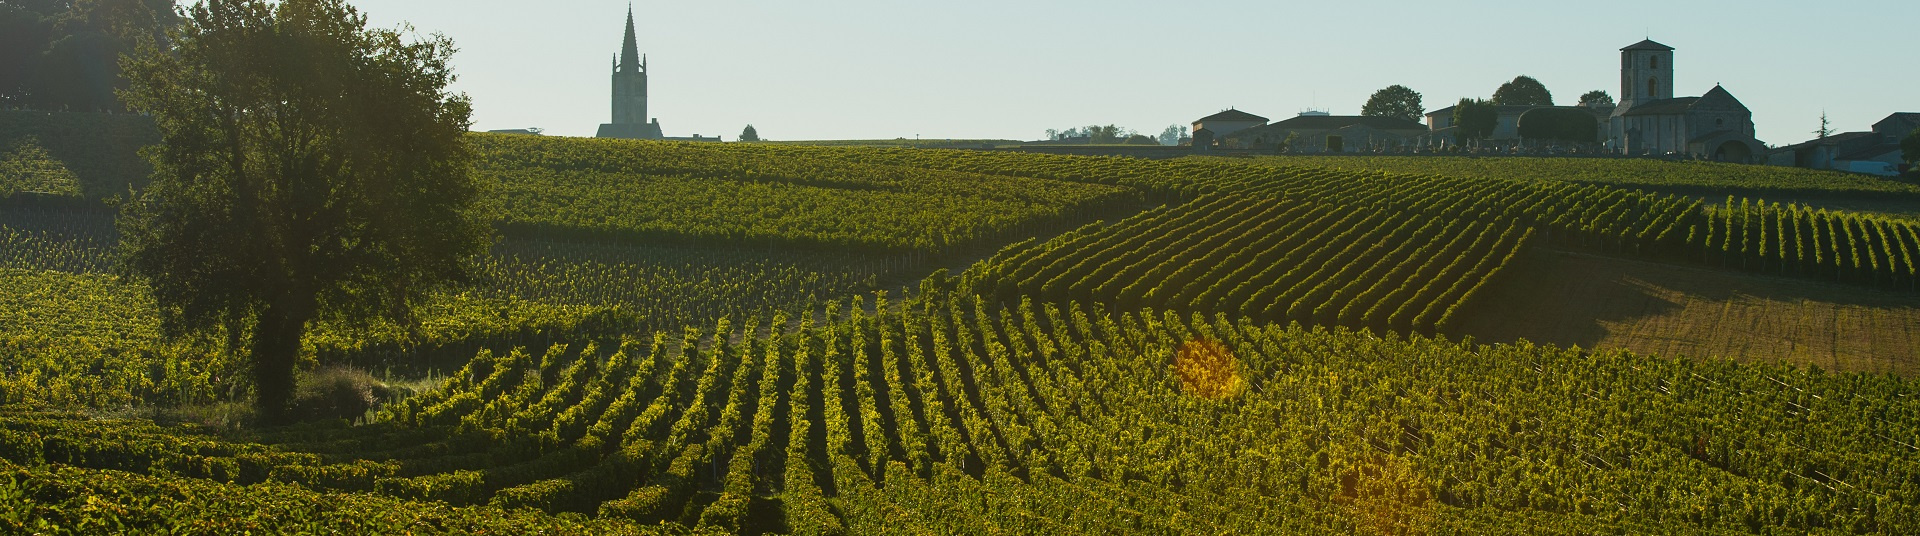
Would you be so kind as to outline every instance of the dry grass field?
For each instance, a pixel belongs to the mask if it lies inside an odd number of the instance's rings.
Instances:
[[[1834,370],[1893,373],[1909,377],[1920,375],[1920,295],[1824,283],[1559,252],[1542,252],[1518,261],[1500,284],[1488,288],[1451,332],[1490,342],[1524,340],[1601,349],[1622,348],[1637,352],[1672,356],[1721,357],[1747,361],[1786,361]]]

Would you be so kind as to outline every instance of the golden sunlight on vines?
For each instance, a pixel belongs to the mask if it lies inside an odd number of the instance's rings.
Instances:
[[[1245,383],[1240,374],[1238,360],[1226,346],[1215,340],[1202,338],[1187,341],[1180,346],[1174,361],[1173,368],[1180,380],[1182,389],[1189,394],[1215,400],[1229,398],[1242,391]]]

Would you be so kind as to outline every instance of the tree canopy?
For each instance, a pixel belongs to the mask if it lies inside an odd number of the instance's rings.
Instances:
[[[1582,95],[1579,100],[1578,104],[1584,106],[1609,106],[1617,104],[1610,94],[1603,90],[1593,90]]]
[[[1157,141],[1162,145],[1171,146],[1179,144],[1182,139],[1188,138],[1188,126],[1175,124],[1177,125],[1170,125],[1163,130]]]
[[[149,42],[165,47],[166,30],[176,25],[172,0],[11,0],[0,3],[0,105],[50,110],[91,111],[119,111],[124,109],[114,92],[126,86],[118,64],[121,54],[133,51],[136,43]]]
[[[322,318],[360,325],[377,320],[411,323],[413,310],[434,290],[471,281],[473,259],[490,240],[485,222],[474,209],[481,187],[469,171],[472,154],[465,141],[472,107],[465,96],[447,92],[453,43],[442,35],[406,43],[410,29],[368,29],[365,17],[339,0],[213,0],[189,8],[171,52],[148,46],[125,63],[131,84],[125,95],[130,106],[155,118],[163,142],[147,153],[156,168],[152,184],[127,205],[120,221],[125,270],[149,283],[168,335],[220,337],[250,365],[258,406],[269,421],[283,418],[294,387],[294,368],[308,323]]]
[[[754,126],[749,123],[743,130],[739,137],[738,141],[747,142],[756,142],[761,140]]]
[[[1598,121],[1591,112],[1582,109],[1548,108],[1543,107],[1527,111],[1519,117],[1517,129],[1520,136],[1525,139],[1555,140],[1576,143],[1593,143],[1597,141],[1599,125]]]
[[[1361,113],[1364,116],[1395,117],[1418,123],[1422,118],[1425,112],[1422,102],[1422,95],[1405,86],[1395,84],[1377,91],[1372,95],[1363,107]]]
[[[1492,103],[1482,99],[1474,99],[1462,98],[1456,105],[1454,111],[1454,124],[1458,129],[1458,137],[1464,139],[1485,139],[1492,135],[1498,123],[1498,112]]]
[[[1493,94],[1492,101],[1493,105],[1553,106],[1552,95],[1544,85],[1534,78],[1522,74],[1511,81],[1501,85]]]
[[[1901,142],[1901,146],[1904,160],[1910,164],[1920,165],[1920,128],[1917,128],[1906,136]]]
[[[1108,125],[1092,125],[1064,130],[1050,129],[1046,131],[1050,140],[1062,140],[1081,137],[1089,138],[1089,143],[1098,144],[1104,144],[1123,143],[1137,135],[1135,131],[1110,124]]]

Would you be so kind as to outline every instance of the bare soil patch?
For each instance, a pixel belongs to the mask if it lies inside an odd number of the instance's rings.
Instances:
[[[1893,373],[1909,377],[1920,375],[1920,295],[1817,282],[1545,250],[1522,257],[1498,285],[1491,285],[1451,329],[1453,335],[1469,335],[1486,342],[1527,341],[1601,349],[1625,349],[1648,354],[1782,362],[1817,366],[1830,370]]]

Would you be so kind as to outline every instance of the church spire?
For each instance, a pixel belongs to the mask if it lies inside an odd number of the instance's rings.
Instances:
[[[637,47],[636,34],[631,4],[630,4],[625,27],[625,32],[619,67],[620,72],[640,72],[642,68]]]

